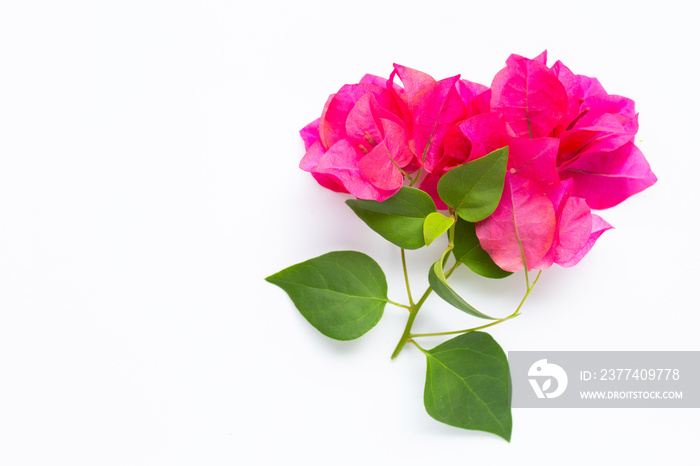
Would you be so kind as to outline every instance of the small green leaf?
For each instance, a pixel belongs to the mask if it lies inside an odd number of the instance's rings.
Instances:
[[[428,194],[418,189],[409,187],[403,187],[392,197],[382,202],[354,199],[345,201],[348,205],[369,227],[394,244],[405,249],[418,249],[425,245],[423,227],[425,219],[428,215],[437,211],[435,204]]]
[[[429,271],[429,283],[435,293],[451,305],[473,316],[488,319],[496,320],[496,319],[480,312],[468,303],[455,292],[448,284],[443,269],[443,261],[449,249],[443,255],[443,257],[432,265]]]
[[[504,147],[487,155],[454,168],[441,177],[438,183],[438,193],[440,197],[448,206],[452,207],[461,218],[471,222],[475,222],[485,219],[494,212],[500,200],[503,189],[508,157],[508,148]]]
[[[463,263],[473,271],[478,274],[488,278],[503,278],[512,274],[512,272],[507,272],[498,267],[485,250],[481,246],[477,237],[474,223],[464,221],[460,217],[455,226],[454,248],[453,252],[456,260]]]
[[[350,340],[360,337],[376,325],[382,316],[387,300],[387,284],[385,276],[379,265],[367,255],[353,251],[335,251],[292,266],[266,278],[267,281],[280,287],[288,294],[301,314],[316,328],[326,336],[339,340]]]
[[[454,222],[453,217],[448,217],[438,212],[432,212],[425,219],[423,230],[425,244],[429,245],[436,239],[446,232],[450,228]]]
[[[460,335],[425,352],[427,359],[427,369],[424,402],[426,410],[430,416],[439,421],[457,427],[493,433],[509,441],[512,433],[511,400],[511,384],[508,361],[502,349],[489,334],[481,332],[471,332]]]

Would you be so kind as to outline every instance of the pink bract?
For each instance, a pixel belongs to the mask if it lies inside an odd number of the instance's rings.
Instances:
[[[476,232],[482,246],[489,254],[496,264],[504,270],[513,272],[521,269],[526,265],[528,269],[539,267],[552,245],[556,224],[555,211],[545,191],[534,181],[508,172],[505,179],[504,191],[499,204],[494,213],[486,219],[476,224]]]
[[[506,133],[501,120],[498,141],[490,136],[491,131],[481,134],[473,130],[468,136],[461,135],[459,125],[470,117],[489,111],[490,88],[460,78],[456,76],[438,81],[423,72],[395,64],[389,80],[377,76],[365,75],[359,83],[343,86],[337,93],[330,96],[320,117],[300,131],[307,151],[300,164],[300,168],[311,173],[321,185],[334,191],[347,192],[358,198],[382,201],[396,193],[404,183],[405,175],[414,173],[420,168],[422,173],[434,173],[439,177],[449,168],[465,162],[473,151],[472,157],[484,155],[484,147],[503,147],[501,135]],[[470,143],[470,136],[476,143],[476,152],[469,147],[457,148]],[[398,77],[403,87],[394,81]],[[434,193],[436,201],[444,206]]]
[[[343,86],[337,93],[330,96],[320,118],[303,128],[300,133],[307,149],[299,167],[311,173],[321,185],[335,191],[348,192],[358,198],[381,201],[393,196],[403,185],[403,174],[401,170],[414,162],[415,156],[409,146],[409,124],[405,120],[407,113],[406,104],[402,98],[403,92],[389,89],[387,80],[376,76],[366,75],[360,83]]]
[[[507,61],[507,66],[496,75],[492,84],[491,109],[504,115],[509,132],[512,136],[533,138],[550,136],[552,131],[564,115],[567,107],[567,97],[565,88],[557,78],[554,72],[538,59],[531,60],[512,54]]]
[[[545,52],[534,59],[513,55],[507,60],[506,67],[497,74],[492,84],[491,110],[503,115],[509,135],[509,174],[501,203],[492,216],[477,224],[477,234],[483,247],[502,269],[512,271],[525,267],[529,269],[544,269],[556,263],[569,268],[579,262],[603,232],[613,227],[590,210],[611,207],[654,184],[656,179],[641,151],[634,144],[634,137],[639,127],[633,101],[624,97],[608,94],[595,78],[575,74],[560,62],[548,69]],[[550,223],[550,209],[555,211],[555,223]],[[537,231],[542,235],[539,239],[532,236],[531,231]],[[541,192],[546,192],[549,202],[545,202]]]
[[[548,68],[546,51],[533,59],[511,55],[488,87],[455,76],[440,80],[420,71],[395,64],[388,79],[366,74],[359,83],[346,85],[328,98],[320,118],[300,130],[306,151],[300,165],[324,187],[360,198],[382,201],[394,195],[404,184],[407,177],[420,179],[419,188],[430,194],[439,209],[448,209],[437,193],[437,182],[449,170],[479,158],[499,148],[509,146],[508,170],[501,202],[493,214],[475,226],[481,245],[503,270],[544,269],[555,263],[568,268],[583,258],[603,232],[613,227],[590,210],[611,207],[654,184],[657,179],[634,140],[639,125],[634,101],[625,97],[608,94],[597,79],[574,73],[559,61]]]

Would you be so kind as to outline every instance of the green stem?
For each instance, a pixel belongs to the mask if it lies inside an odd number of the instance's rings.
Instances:
[[[537,275],[532,285],[533,286],[529,288],[527,293],[526,295],[530,293],[536,284],[539,279],[542,272],[542,270],[540,270]]]
[[[526,282],[526,288],[527,290],[526,297],[528,292],[529,293],[531,289],[530,285],[528,272],[527,265],[525,265],[524,270]],[[524,254],[523,256],[523,263],[526,264],[526,263],[524,260]]]
[[[384,301],[395,306],[405,308],[409,310],[410,312],[411,308],[411,307],[407,305],[401,304],[388,299],[385,299]]]
[[[411,305],[409,309],[410,314],[403,333],[390,359],[395,359],[410,339],[412,326],[414,322],[418,312],[429,296],[433,291],[432,287],[429,286],[421,297],[417,303]],[[461,263],[457,262],[444,274],[447,279]],[[453,248],[453,244],[448,245],[448,250]],[[408,289],[408,281],[406,278],[407,287]],[[402,253],[402,258],[404,257]]]
[[[425,354],[427,354],[427,351],[425,350],[413,340],[411,339],[408,340],[415,345],[419,350]]]
[[[445,273],[445,277],[446,279],[450,277],[451,275],[461,263],[462,262],[455,262],[455,264],[446,272]]]
[[[392,354],[391,359],[395,359],[406,344],[408,342],[412,325],[416,317],[418,308],[414,310],[410,311],[409,317],[406,326],[399,342],[397,346]]]
[[[443,332],[430,333],[418,334],[412,334],[409,336],[410,338],[417,337],[441,336],[448,335],[467,333],[479,330],[493,326],[518,316],[517,312],[506,317],[482,326],[477,327],[463,330]]]
[[[415,180],[405,171],[392,159],[391,158],[391,163],[399,170],[402,175],[410,181],[410,185],[408,186],[412,186],[415,182]]]
[[[409,185],[411,187],[417,182],[420,177],[422,171],[422,167],[421,167]]]
[[[422,337],[437,336],[452,335],[472,332],[493,326],[511,319],[520,315],[520,310],[531,292],[534,288],[540,277],[542,272],[540,269],[531,287],[530,286],[514,312],[508,316],[485,325],[473,328],[455,331],[442,332],[418,334],[409,334],[408,339],[416,337]]]
[[[391,359],[395,359],[409,340],[410,336],[410,332],[414,321],[416,317],[418,312],[432,291],[432,287],[428,287],[424,293],[416,304],[411,306],[409,317],[406,324],[404,331],[393,353],[392,354]]]
[[[454,246],[454,244],[455,230],[458,219],[456,215],[454,210],[450,208],[449,213],[453,220],[453,222],[449,229],[448,234],[448,243],[453,246]]]
[[[409,309],[415,305],[413,301],[411,292],[407,270],[406,260],[405,255],[405,249],[401,247],[401,255],[403,270],[408,298],[410,306]]]

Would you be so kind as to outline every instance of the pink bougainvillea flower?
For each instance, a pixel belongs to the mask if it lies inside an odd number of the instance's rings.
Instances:
[[[654,184],[657,179],[642,153],[634,144],[634,137],[638,129],[638,119],[633,100],[624,97],[607,94],[595,79],[578,76],[580,83],[580,93],[571,95],[570,100],[578,100],[579,104],[569,116],[577,114],[569,123],[564,122],[556,132],[561,140],[557,161],[561,177],[574,180],[574,195],[586,199],[591,208],[600,209],[611,207]]]
[[[376,76],[366,75],[359,84],[345,85],[337,93],[330,96],[319,119],[311,123],[300,131],[306,147],[306,152],[299,167],[311,173],[321,185],[335,191],[348,192],[358,198],[382,201],[396,193],[403,184],[403,168],[415,164],[415,156],[409,147],[410,131],[410,121],[406,121],[408,111],[403,96],[403,90],[389,89],[387,80]]]
[[[574,73],[560,61],[548,68],[546,51],[532,59],[512,54],[489,88],[455,76],[437,81],[426,73],[396,64],[388,79],[366,74],[359,83],[347,85],[328,98],[320,118],[300,130],[307,151],[299,165],[323,186],[364,199],[385,200],[401,189],[407,176],[433,198],[439,210],[448,208],[437,195],[437,182],[448,171],[508,145],[509,154],[504,191],[497,209],[489,218],[477,223],[476,231],[482,246],[501,268],[510,271],[547,268],[556,263],[568,268],[581,260],[610,225],[590,210],[612,207],[655,183],[656,179],[641,151],[633,144],[639,125],[634,100],[607,93],[597,79]]]
[[[520,138],[554,137],[560,139],[556,163],[560,178],[574,180],[573,195],[585,199],[591,208],[600,209],[611,207],[655,183],[656,179],[641,151],[632,144],[638,128],[638,117],[631,99],[607,93],[597,79],[575,74],[559,61],[550,68],[546,67],[546,51],[532,60],[512,54],[505,68],[499,72],[493,82],[491,103],[493,110],[504,114],[510,134]]]
[[[573,195],[584,198],[592,209],[601,209],[611,207],[654,184],[657,179],[642,153],[634,144],[634,138],[638,130],[638,117],[633,100],[622,96],[608,94],[597,79],[582,75],[575,75],[559,61],[552,68],[565,86],[569,103],[567,113],[555,130],[555,136],[561,139],[557,163],[562,179],[569,178],[574,181]]]
[[[368,74],[357,84],[343,86],[337,93],[330,96],[320,118],[300,131],[307,151],[300,164],[301,168],[310,172],[321,185],[333,190],[350,193],[359,198],[381,201],[393,195],[403,184],[404,176],[421,168],[428,173],[438,170],[442,174],[446,165],[462,163],[470,156],[471,148],[459,148],[460,144],[469,143],[469,139],[460,134],[458,125],[468,117],[489,111],[491,90],[485,86],[460,79],[456,76],[437,81],[428,74],[396,64],[389,80]],[[477,142],[477,151],[481,157],[485,145],[494,146],[492,142],[480,142],[489,135],[472,133],[471,138]],[[399,77],[403,88],[393,81]]]
[[[504,69],[497,74],[492,85],[491,110],[503,115],[508,133],[509,159],[505,188],[501,202],[492,216],[477,224],[477,234],[481,243],[497,264],[506,270],[515,271],[525,267],[529,269],[544,269],[555,263],[567,267],[574,265],[584,257],[602,233],[612,227],[591,210],[611,207],[652,185],[656,179],[641,151],[634,145],[634,137],[638,129],[638,120],[633,101],[621,96],[609,95],[595,78],[575,74],[560,62],[548,69],[545,52],[532,60],[512,54]]]

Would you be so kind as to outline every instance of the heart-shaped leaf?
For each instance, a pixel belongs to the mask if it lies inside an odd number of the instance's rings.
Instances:
[[[376,325],[382,316],[387,300],[387,284],[385,276],[379,265],[367,255],[353,251],[335,251],[292,266],[266,278],[268,282],[275,284],[287,292],[297,308],[306,319],[323,334],[336,340],[350,340],[360,337]]]
[[[443,269],[444,258],[449,251],[448,249],[443,255],[443,257],[432,265],[429,271],[429,283],[435,293],[448,303],[460,310],[476,317],[495,320],[496,319],[480,312],[468,303],[455,292],[449,285],[446,280]]]
[[[493,433],[510,442],[512,428],[511,405],[511,385],[508,361],[502,349],[489,334],[481,332],[471,332],[460,335],[425,352],[427,359],[427,369],[424,402],[426,410],[431,417],[446,424],[467,429],[478,430]]]
[[[437,187],[440,198],[449,206],[453,208],[460,217],[471,222],[476,222],[484,219],[493,213],[499,203],[502,194],[508,158],[508,147],[496,150],[484,156],[461,165],[447,172],[439,181]]]
[[[464,264],[474,272],[488,278],[503,278],[513,274],[498,267],[485,250],[480,245],[475,229],[475,224],[458,218],[455,228],[454,247],[453,252],[456,260]]]
[[[436,239],[446,232],[452,225],[454,221],[453,217],[448,217],[438,212],[435,212],[428,215],[425,219],[423,230],[424,234],[425,244],[429,245]]]
[[[352,199],[346,201],[347,205],[372,229],[389,241],[398,246],[405,249],[417,249],[425,246],[424,227],[424,221],[428,215],[437,211],[435,204],[428,194],[418,189],[409,187],[402,187],[394,196],[381,202],[369,200]]]

